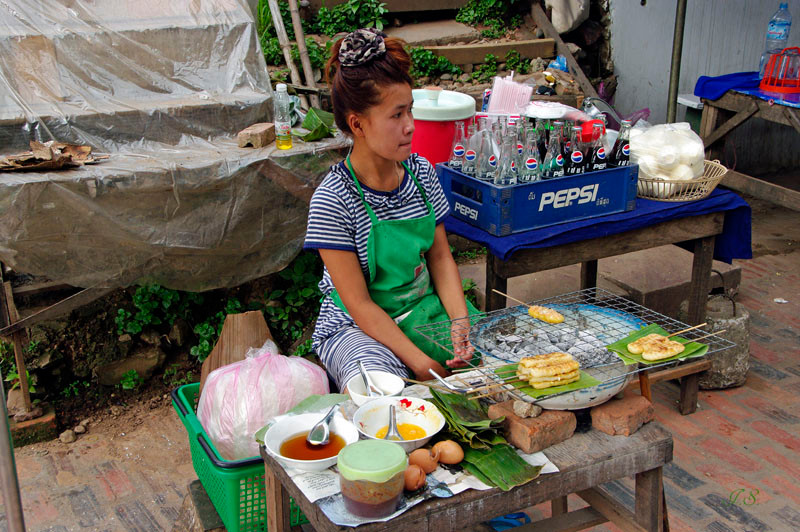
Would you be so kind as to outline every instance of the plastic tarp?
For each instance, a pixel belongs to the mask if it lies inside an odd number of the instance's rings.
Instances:
[[[61,171],[0,173],[0,259],[16,270],[76,286],[124,286],[138,282],[156,282],[171,288],[198,291],[233,286],[282,269],[301,250],[310,195],[330,166],[341,159],[342,138],[307,144],[297,142],[292,150],[237,148],[235,133],[254,123],[272,120],[272,93],[251,10],[247,0],[188,0],[121,2],[70,0],[6,0],[0,3],[0,157],[28,150],[30,140],[87,144],[111,158],[99,164]]]

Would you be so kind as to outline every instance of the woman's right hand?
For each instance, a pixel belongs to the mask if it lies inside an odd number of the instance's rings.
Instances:
[[[440,364],[426,355],[423,360],[421,357],[419,361],[409,368],[414,372],[417,380],[426,381],[435,378],[429,373],[429,369],[433,369],[437,374],[444,378],[451,374]]]

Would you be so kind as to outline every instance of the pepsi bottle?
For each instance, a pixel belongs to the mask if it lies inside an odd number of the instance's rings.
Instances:
[[[543,160],[547,152],[547,127],[545,124],[544,120],[537,120],[536,128],[536,132],[538,136],[537,145],[539,151],[539,155],[538,159]]]
[[[523,163],[519,176],[519,182],[532,182],[540,180],[541,172],[541,167],[539,158],[538,139],[534,129],[529,129],[529,134],[527,137]]]
[[[494,184],[500,186],[510,186],[517,184],[517,176],[515,158],[514,154],[516,151],[516,139],[514,135],[513,141],[510,135],[504,142],[501,151],[501,163],[500,168],[495,175]]]
[[[630,164],[630,138],[631,122],[624,119],[621,123],[620,132],[612,150],[612,155],[611,162],[613,166],[626,166]]]
[[[602,138],[604,136],[603,131],[603,126],[598,123],[593,124],[592,140],[592,144],[590,152],[590,157],[588,171],[604,170],[607,166],[607,157],[606,152]]]
[[[561,149],[560,134],[555,130],[551,132],[547,153],[544,160],[544,166],[541,174],[543,179],[547,179],[565,176],[564,163],[564,158]]]
[[[470,124],[468,127],[468,134],[465,152],[461,170],[463,173],[472,177],[476,177],[476,168],[478,155],[481,145],[481,138],[474,124]]]
[[[565,175],[576,175],[584,173],[586,170],[586,158],[581,145],[581,126],[574,126],[571,132],[569,145],[570,147],[570,153],[569,157],[566,161],[565,168]]]
[[[454,140],[451,149],[450,156],[447,165],[455,170],[461,171],[463,165],[463,161],[466,150],[466,142],[464,130],[464,122],[455,122],[455,131]]]

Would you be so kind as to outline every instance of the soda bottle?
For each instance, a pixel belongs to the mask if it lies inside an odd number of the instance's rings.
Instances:
[[[593,171],[606,169],[607,165],[607,160],[606,151],[603,140],[604,135],[602,124],[596,123],[593,125],[592,138],[592,143],[590,151],[590,155],[588,171]]]
[[[537,145],[539,151],[539,155],[538,159],[541,161],[543,160],[547,152],[547,136],[549,121],[545,122],[544,120],[537,120],[536,126],[536,130],[538,138]]]
[[[562,155],[568,158],[569,152],[564,151],[567,149],[568,138],[565,138],[565,131],[564,133],[565,124],[563,121],[557,120],[551,123],[553,127],[550,133],[551,139],[553,135],[558,136],[559,140],[560,146],[562,150]],[[549,142],[548,147],[549,149]]]
[[[573,126],[571,130],[570,140],[569,144],[570,148],[570,155],[565,164],[565,175],[576,175],[584,173],[586,170],[586,158],[582,147],[581,134],[582,128],[579,126]]]
[[[538,146],[538,139],[535,128],[529,128],[526,137],[526,145],[524,155],[524,164],[520,167],[519,182],[532,182],[540,180],[541,172],[540,158]]]
[[[447,165],[456,170],[461,171],[466,150],[466,142],[464,130],[464,122],[455,122],[455,131],[454,140],[451,149],[450,157]]]
[[[631,122],[623,119],[618,137],[615,142],[612,152],[611,163],[614,166],[625,166],[629,165],[630,155],[630,138]]]
[[[516,151],[515,141],[512,141],[510,134],[504,141],[501,152],[501,161],[500,168],[495,175],[494,184],[500,186],[510,186],[517,184],[517,177],[514,151]]]
[[[486,181],[494,181],[496,174],[497,176],[498,156],[495,152],[494,148],[495,144],[490,132],[483,131],[483,140],[479,154],[478,160],[479,160],[477,175],[478,179]]]
[[[560,134],[554,129],[551,133],[547,152],[544,161],[544,165],[541,176],[545,179],[560,177],[564,176],[564,159],[561,148],[561,143]]]
[[[280,83],[276,85],[276,91],[274,95],[274,125],[276,140],[276,147],[283,150],[292,149],[290,102],[286,84]]]
[[[779,4],[779,8],[773,15],[768,24],[766,35],[764,51],[761,57],[759,68],[759,77],[763,78],[766,65],[771,54],[778,53],[789,45],[788,43],[792,19],[791,14],[788,9],[788,3],[783,2]]]
[[[470,123],[467,130],[468,132],[467,143],[461,170],[464,174],[474,177],[476,176],[476,167],[478,155],[481,147],[481,137],[477,131],[474,123]]]

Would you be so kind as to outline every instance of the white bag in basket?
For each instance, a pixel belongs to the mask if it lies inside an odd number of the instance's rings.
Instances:
[[[631,138],[631,162],[639,165],[640,177],[665,181],[665,183],[639,183],[640,191],[647,195],[666,198],[681,189],[679,185],[666,182],[684,182],[702,176],[704,171],[704,145],[699,136],[692,131],[688,123],[654,125],[642,133]]]
[[[260,348],[248,349],[245,360],[219,368],[208,375],[198,404],[197,417],[207,434],[222,457],[227,460],[237,460],[259,455],[258,445],[253,436],[269,419],[286,412],[311,395],[316,394],[323,395],[329,393],[328,379],[323,369],[300,357],[289,357],[280,355],[274,342],[269,340]]]

